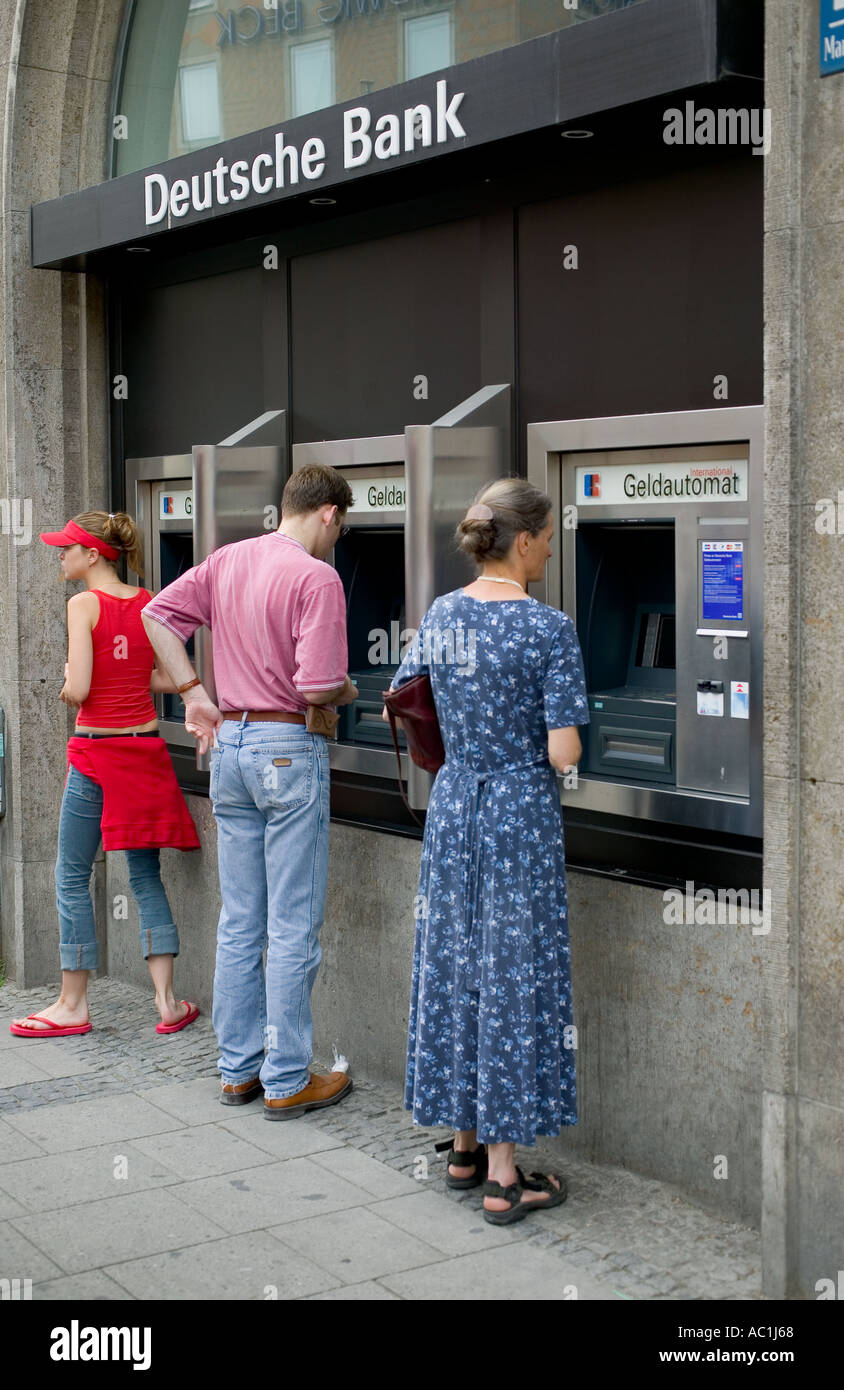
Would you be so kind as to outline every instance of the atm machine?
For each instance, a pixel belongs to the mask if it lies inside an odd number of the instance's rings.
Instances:
[[[479,488],[511,468],[512,430],[511,391],[509,385],[485,387],[431,425],[409,426],[402,434],[293,444],[293,471],[317,462],[338,469],[352,488],[354,503],[345,516],[349,530],[328,557],[343,581],[347,604],[349,673],[359,690],[359,699],[340,710],[337,738],[329,743],[332,778],[332,818],[415,834],[419,833],[399,794],[396,758],[389,726],[381,717],[383,696],[433,597],[470,582],[476,576],[472,564],[455,546],[454,530]],[[407,779],[409,803],[418,810],[425,809],[433,779],[409,760],[400,734],[402,778]]]
[[[125,506],[138,523],[142,535],[145,572],[141,583],[152,592],[158,592],[218,547],[278,527],[280,499],[289,469],[285,411],[269,411],[217,445],[195,445],[191,453],[125,460]],[[207,794],[209,756],[198,757],[195,738],[184,729],[184,704],[176,694],[154,696],[161,734],[168,744],[181,787]],[[200,627],[186,646],[206,689],[215,697],[211,633]]]
[[[405,538],[406,494],[404,434],[384,436],[295,444],[292,451],[293,472],[316,463],[336,468],[351,486],[355,499],[344,520],[350,532],[339,540],[328,557],[343,581],[347,610],[348,673],[360,691],[358,700],[341,708],[336,744],[345,749],[345,756],[332,762],[346,771],[389,778],[397,769],[389,726],[381,718],[381,693],[391,682],[408,641],[405,590]]]
[[[581,730],[584,749],[575,786],[561,785],[570,864],[647,883],[695,881],[725,887],[759,887],[761,882],[762,790],[762,498],[763,406],[730,409],[543,423],[527,427],[530,480],[551,495],[555,517],[554,555],[533,595],[567,612],[576,624],[584,660],[591,723]]]

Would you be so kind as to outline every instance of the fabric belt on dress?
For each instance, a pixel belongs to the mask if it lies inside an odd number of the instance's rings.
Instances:
[[[479,771],[456,760],[447,759],[445,766],[457,771],[471,781],[471,790],[466,798],[465,833],[468,852],[464,864],[465,915],[457,945],[457,952],[464,965],[464,973],[467,991],[476,992],[480,989],[482,943],[477,940],[475,904],[478,887],[478,875],[480,860],[480,838],[478,828],[484,787],[489,780],[536,766],[551,766],[546,753],[529,761]]]
[[[301,724],[306,724],[306,717],[302,713],[286,711],[221,711],[224,719],[229,720],[241,720],[245,714],[247,722],[287,722]]]

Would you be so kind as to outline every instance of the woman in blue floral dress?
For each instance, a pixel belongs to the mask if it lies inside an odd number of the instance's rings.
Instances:
[[[430,676],[447,756],[431,791],[423,840],[409,1018],[405,1103],[419,1126],[448,1125],[456,1132],[448,1158],[447,1185],[462,1188],[484,1183],[484,1216],[494,1224],[510,1224],[533,1209],[558,1205],[567,1195],[564,1180],[555,1174],[526,1176],[514,1163],[514,1149],[577,1121],[572,1011],[563,831],[556,772],[576,763],[582,750],[577,725],[589,722],[580,647],[569,616],[527,595],[526,584],[543,578],[554,521],[549,497],[521,478],[504,478],[484,488],[457,529],[458,543],[482,568],[476,582],[434,599],[393,680],[393,689],[422,672]]]

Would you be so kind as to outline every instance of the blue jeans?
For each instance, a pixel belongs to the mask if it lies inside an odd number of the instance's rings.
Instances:
[[[103,804],[102,788],[71,765],[66,781],[60,814],[57,861],[55,868],[60,935],[60,962],[62,970],[97,970],[99,954],[89,885],[94,860],[101,838],[100,824]],[[129,870],[130,884],[139,912],[141,948],[144,956],[179,953],[179,936],[161,880],[159,849],[125,850]]]
[[[218,831],[219,874],[223,905],[219,918],[213,1005],[213,1024],[221,1051],[218,1067],[225,1083],[238,1084],[259,1076],[267,1098],[284,1098],[300,1092],[310,1081],[309,1064],[313,1058],[310,996],[322,954],[318,938],[323,919],[326,890],[330,812],[330,770],[326,739],[295,724],[244,721],[226,720],[218,732],[219,746],[211,756],[210,793]],[[266,972],[261,958],[266,948]]]

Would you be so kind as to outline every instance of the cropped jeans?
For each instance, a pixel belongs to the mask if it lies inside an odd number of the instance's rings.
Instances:
[[[70,765],[61,805],[55,874],[60,932],[60,964],[62,970],[93,970],[98,968],[99,953],[90,888],[90,879],[94,860],[101,838],[100,825],[104,796],[99,785]],[[130,886],[139,911],[141,949],[145,959],[150,955],[179,954],[179,938],[160,875],[159,849],[134,849],[125,851],[129,870]]]
[[[330,770],[326,739],[298,725],[268,721],[247,723],[244,715],[240,721],[226,720],[218,731],[219,746],[211,754],[210,793],[218,831],[219,877],[223,903],[218,930],[212,1021],[221,1051],[218,1067],[224,1083],[239,1084],[259,1076],[267,1099],[286,1098],[304,1089],[309,1083],[312,1042],[311,992],[322,955],[319,940],[326,895],[330,810]]]

